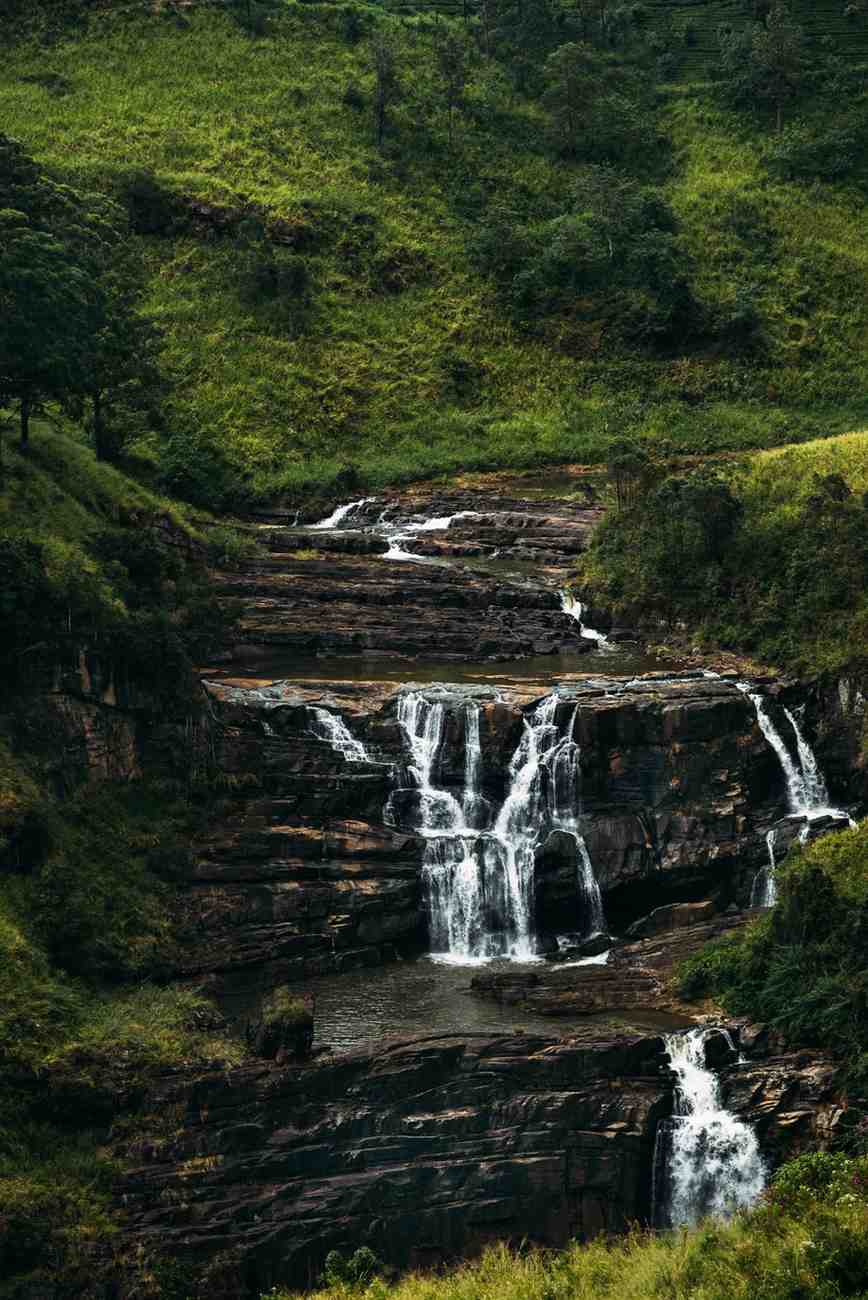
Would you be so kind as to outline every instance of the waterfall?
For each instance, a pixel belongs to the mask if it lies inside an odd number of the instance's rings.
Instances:
[[[463,791],[461,798],[434,784],[435,767],[445,731],[447,710],[442,694],[431,699],[413,690],[400,695],[397,714],[410,753],[409,774],[419,793],[420,830],[425,840],[423,872],[427,887],[431,951],[445,961],[477,962],[499,957],[525,961],[536,960],[533,926],[535,851],[553,829],[567,831],[576,841],[577,891],[586,919],[586,934],[601,931],[605,926],[602,901],[578,819],[579,747],[572,739],[578,706],[574,707],[561,731],[555,720],[560,697],[550,694],[522,719],[522,733],[509,764],[506,794],[494,817],[481,791],[480,706],[471,700],[461,704],[464,727]]]
[[[753,882],[750,905],[753,908],[770,908],[774,906],[777,900],[775,844],[778,831],[773,827],[766,835],[766,842],[769,860],[767,865],[757,872]]]
[[[828,790],[815,756],[791,711],[785,707],[783,711],[794,732],[799,762],[797,766],[784,741],[767,712],[765,699],[759,692],[752,692],[748,683],[738,681],[737,686],[754,704],[760,729],[778,757],[786,779],[788,803],[790,814],[807,818],[800,836],[802,842],[806,842],[810,829],[810,821],[824,815],[846,818],[851,826],[855,824],[846,811],[830,806]]]
[[[582,622],[583,606],[581,602],[565,589],[561,593],[561,609],[578,623],[580,634],[585,638],[595,641],[600,648],[610,648],[610,644],[606,636],[598,631],[587,626]]]
[[[738,1209],[750,1206],[760,1195],[765,1185],[766,1172],[754,1130],[722,1106],[717,1078],[705,1063],[705,1044],[713,1029],[697,1028],[664,1037],[676,1081],[675,1114],[659,1126],[655,1152],[654,1190],[655,1220],[661,1226],[695,1225],[705,1215],[725,1216]]]
[[[313,716],[313,722],[319,730],[311,733],[329,742],[335,751],[341,754],[345,760],[353,762],[368,762],[372,761],[363,744],[353,736],[340,716],[322,708],[309,706],[309,711]]]
[[[793,714],[788,708],[784,708],[784,712],[793,729],[796,739],[806,804],[810,810],[829,808],[829,796],[825,781],[820,770],[814,754],[803,734]]]
[[[428,557],[420,556],[405,549],[403,543],[421,533],[448,530],[454,520],[467,517],[477,517],[478,511],[457,511],[451,515],[427,518],[423,516],[412,518],[390,532],[387,536],[389,548],[382,558],[388,560],[426,562]]]
[[[803,813],[807,811],[807,796],[806,787],[802,774],[797,767],[783,739],[766,711],[765,698],[758,692],[752,692],[748,684],[739,682],[738,689],[748,696],[755,708],[758,723],[762,733],[777,755],[785,776],[789,808],[791,813]]]
[[[376,500],[373,496],[350,502],[337,508],[326,518],[310,526],[312,530],[326,530],[335,528],[352,512]]]

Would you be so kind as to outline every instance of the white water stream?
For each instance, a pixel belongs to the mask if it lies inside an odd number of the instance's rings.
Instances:
[[[353,512],[357,509],[376,500],[374,497],[368,497],[347,503],[338,507],[326,518],[310,526],[311,530],[327,530],[336,528]]]
[[[606,636],[602,633],[586,625],[583,621],[583,606],[581,602],[565,589],[561,593],[561,605],[563,612],[575,620],[579,626],[580,633],[583,637],[594,641],[602,648],[609,648],[610,644]]]
[[[353,736],[340,716],[320,707],[309,706],[309,711],[312,715],[312,720],[317,730],[312,733],[328,741],[336,752],[340,753],[346,760],[354,762],[368,762],[372,761],[363,744]]]
[[[499,957],[517,961],[536,961],[533,913],[535,850],[555,829],[571,835],[576,845],[576,887],[587,935],[605,929],[601,897],[579,823],[579,747],[572,738],[578,705],[558,724],[556,716],[561,696],[546,696],[523,720],[522,733],[509,764],[506,794],[494,815],[481,790],[480,706],[473,700],[456,702],[441,694],[431,697],[409,690],[399,697],[398,716],[410,754],[409,773],[419,792],[420,831],[426,841],[423,870],[427,884],[432,955],[441,960],[471,964]],[[463,717],[465,755],[461,798],[435,783],[436,767],[449,715]]]
[[[695,1225],[704,1215],[725,1216],[754,1203],[765,1187],[766,1171],[754,1129],[722,1106],[718,1078],[705,1062],[705,1042],[715,1030],[696,1028],[664,1038],[676,1080],[675,1115],[659,1125],[655,1154],[655,1221],[661,1226]]]
[[[784,739],[768,713],[766,698],[745,682],[738,682],[737,686],[753,703],[762,733],[778,757],[786,782],[788,807],[790,815],[805,818],[799,838],[802,843],[807,842],[812,822],[822,817],[845,818],[852,827],[855,823],[846,811],[830,805],[828,790],[815,756],[794,715],[788,708],[784,707],[783,712],[794,733],[798,763],[794,759]],[[758,872],[753,882],[751,906],[772,907],[777,899],[775,851],[776,830],[772,829],[766,838],[770,864]]]
[[[769,860],[767,866],[758,871],[753,882],[750,906],[757,908],[770,908],[774,906],[777,900],[776,867],[775,847],[777,835],[777,828],[773,828],[766,834],[766,842]]]

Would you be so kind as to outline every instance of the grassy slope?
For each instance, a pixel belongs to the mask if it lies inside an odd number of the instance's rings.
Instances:
[[[700,296],[710,308],[728,303],[739,284],[758,288],[770,339],[768,363],[751,366],[710,354],[652,361],[592,346],[562,351],[554,339],[517,333],[470,257],[469,243],[487,198],[542,213],[567,189],[571,172],[545,152],[541,106],[513,96],[497,70],[477,62],[451,150],[444,111],[437,100],[428,20],[401,23],[406,94],[383,155],[374,147],[369,107],[350,108],[341,99],[350,81],[371,93],[369,38],[349,44],[337,7],[290,5],[271,18],[266,36],[252,39],[228,15],[200,10],[181,26],[169,18],[105,16],[50,50],[19,46],[0,75],[3,122],[44,161],[92,183],[112,187],[132,165],[147,166],[177,191],[228,204],[250,200],[311,233],[318,246],[305,256],[313,277],[313,306],[304,313],[244,301],[241,252],[233,241],[142,240],[151,276],[151,309],[168,330],[168,363],[179,385],[169,445],[151,447],[178,483],[194,482],[204,496],[243,490],[259,495],[328,483],[349,464],[370,484],[456,469],[597,458],[625,425],[672,439],[686,451],[765,446],[854,426],[865,414],[868,281],[861,198],[842,189],[800,189],[768,180],[760,160],[765,134],[695,98],[675,96],[662,113],[677,163],[666,188],[680,217]],[[383,267],[395,256],[417,265],[402,293],[385,291]],[[36,73],[66,78],[70,93],[58,95],[30,79]],[[224,473],[202,469],[204,448],[225,458]],[[453,376],[465,365],[475,372],[469,386],[458,392]],[[362,24],[393,22],[362,10]]]
[[[868,592],[863,577],[868,559],[863,521],[868,480],[868,432],[861,431],[719,461],[715,469],[728,482],[741,507],[738,525],[720,557],[687,552],[673,565],[677,541],[663,507],[642,501],[635,509],[611,514],[580,562],[580,577],[590,596],[634,617],[666,614],[671,623],[687,622],[692,642],[750,652],[766,665],[805,673],[838,672],[864,662],[868,640]],[[848,503],[825,516],[817,503],[818,479],[839,474],[851,488]]]

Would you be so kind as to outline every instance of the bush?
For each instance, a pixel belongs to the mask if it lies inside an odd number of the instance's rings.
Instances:
[[[119,199],[127,211],[131,229],[135,234],[169,236],[175,234],[182,220],[182,209],[179,198],[151,172],[141,169],[129,173],[120,180],[117,190]]]
[[[853,1080],[868,1081],[868,1060],[863,1047],[868,1038],[868,819],[854,829],[831,834],[803,848],[795,847],[777,871],[778,902],[770,914],[753,923],[743,935],[711,944],[682,964],[678,975],[680,993],[689,998],[712,996],[732,1012],[770,1023],[790,1045],[814,1045],[827,1048],[843,1060]]]

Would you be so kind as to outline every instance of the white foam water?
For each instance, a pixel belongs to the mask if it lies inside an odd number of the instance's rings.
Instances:
[[[347,503],[338,507],[326,518],[310,526],[311,530],[327,530],[337,528],[351,513],[365,505],[375,501],[376,497],[369,497]]]
[[[340,753],[345,760],[353,762],[371,762],[370,757],[363,744],[353,736],[340,716],[320,707],[309,706],[309,711],[312,716],[312,722],[317,729],[312,733],[328,741],[336,752]]]
[[[582,906],[587,935],[604,930],[602,898],[579,825],[579,748],[573,739],[577,705],[560,728],[555,720],[560,697],[548,695],[523,720],[522,733],[509,764],[507,790],[494,817],[481,789],[482,763],[479,705],[467,700],[447,711],[448,697],[408,691],[399,696],[398,717],[410,752],[409,774],[419,793],[419,828],[426,841],[423,869],[427,887],[431,951],[439,959],[470,964],[498,957],[527,962],[537,960],[533,920],[535,850],[552,830],[566,830],[576,842],[577,894]],[[460,798],[435,783],[436,766],[448,714],[463,716],[464,742],[463,790]],[[393,816],[394,793],[386,815]]]
[[[825,816],[846,819],[851,826],[856,824],[846,811],[830,805],[827,787],[814,754],[793,713],[786,707],[782,710],[793,730],[796,742],[798,765],[768,713],[765,698],[761,693],[752,690],[747,682],[738,682],[737,686],[753,703],[760,729],[777,756],[785,777],[789,813],[806,819],[800,835],[802,843],[808,839],[811,822]]]
[[[385,560],[424,563],[432,561],[429,557],[421,556],[407,550],[402,544],[423,533],[448,530],[454,520],[467,517],[478,517],[478,511],[459,511],[450,515],[433,517],[420,516],[409,520],[387,534],[388,549],[381,558]]]
[[[725,1217],[756,1202],[766,1183],[766,1171],[754,1129],[722,1106],[718,1079],[705,1063],[705,1044],[713,1029],[697,1028],[665,1036],[665,1044],[676,1079],[675,1114],[659,1126],[655,1160],[655,1189],[658,1202],[654,1215],[661,1226],[695,1225],[704,1216]]]
[[[752,888],[751,901],[751,908],[770,908],[774,906],[777,900],[776,867],[775,847],[777,834],[776,828],[772,828],[766,835],[766,841],[768,856],[768,862],[755,876]]]
[[[580,633],[583,637],[594,641],[601,647],[609,647],[610,643],[604,634],[586,625],[583,621],[583,606],[581,602],[565,589],[561,593],[561,605],[563,612],[573,619],[578,623]]]

